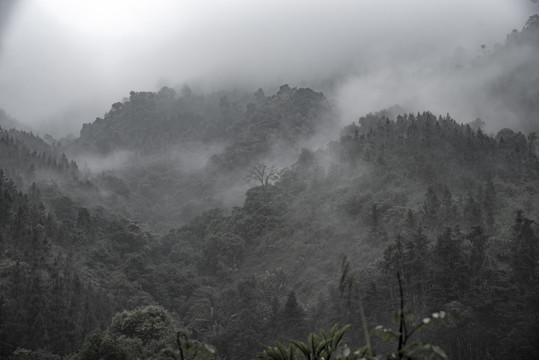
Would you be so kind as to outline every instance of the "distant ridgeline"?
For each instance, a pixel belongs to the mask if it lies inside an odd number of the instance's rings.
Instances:
[[[234,136],[223,152],[212,158],[212,163],[217,165],[223,170],[239,168],[242,164],[252,164],[253,160],[257,160],[269,154],[276,148],[294,150],[306,140],[318,133],[323,132],[332,126],[336,125],[336,117],[324,95],[307,88],[291,88],[287,85],[283,85],[276,94],[261,101],[259,105],[252,103],[248,104],[241,121],[234,126]]]
[[[115,103],[104,118],[83,126],[80,138],[63,148],[69,156],[77,158],[82,165],[89,156],[95,156],[97,162],[106,163],[117,154],[123,155],[121,162],[111,166],[107,174],[119,178],[110,192],[116,195],[117,202],[109,204],[119,212],[143,219],[161,232],[188,220],[205,210],[242,203],[231,198],[230,192],[240,198],[248,187],[245,176],[249,168],[270,158],[293,158],[302,146],[314,136],[335,126],[336,120],[328,101],[321,92],[283,85],[276,94],[266,97],[263,91],[259,90],[252,94],[237,91],[219,92],[203,95],[196,95],[188,88],[184,88],[178,97],[173,89],[164,88],[157,93],[143,92],[131,92],[130,98],[120,103]]]
[[[330,107],[323,94],[315,92],[310,89],[292,88],[284,84],[274,96],[266,97],[261,89],[253,94],[249,94],[237,91],[212,93],[207,95],[196,95],[188,88],[183,88],[181,96],[176,96],[176,92],[169,88],[163,88],[158,93],[146,92],[131,92],[129,99],[113,104],[111,109],[102,119],[98,118],[92,124],[84,124],[76,144],[86,149],[105,153],[118,149],[130,149],[139,152],[149,152],[162,151],[183,142],[219,142],[231,143],[226,152],[240,151],[254,155],[259,155],[267,151],[273,141],[284,142],[289,146],[293,146],[295,142],[313,135],[318,129],[334,120],[330,115]]]
[[[474,129],[470,124],[459,124],[449,116],[436,118],[431,112],[399,115],[395,121],[390,121],[382,112],[375,115],[370,114],[359,119],[359,125],[352,124],[343,130],[340,142],[342,158],[353,163],[358,160],[369,161],[379,166],[384,166],[395,169],[403,174],[421,178],[427,183],[442,181],[457,183],[467,181],[467,175],[495,176],[519,178],[525,173],[535,177],[539,169],[537,159],[537,135],[533,133],[527,136],[507,128],[499,131],[495,137],[488,136],[479,128]]]

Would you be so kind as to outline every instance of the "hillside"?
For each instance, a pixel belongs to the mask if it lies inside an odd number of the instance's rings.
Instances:
[[[13,184],[4,179],[5,194],[16,201],[6,203],[2,239],[14,239],[27,235],[27,240],[3,242],[3,287],[9,292],[34,293],[30,288],[18,288],[12,279],[23,266],[27,277],[37,277],[31,285],[52,291],[59,269],[69,262],[72,275],[60,275],[80,281],[85,291],[108,294],[107,300],[100,300],[102,328],[116,310],[148,304],[160,304],[193,333],[193,337],[214,344],[223,356],[244,358],[258,352],[258,343],[281,337],[300,337],[308,329],[331,326],[334,321],[356,322],[339,303],[339,295],[333,295],[339,274],[339,260],[343,253],[363,268],[359,278],[370,290],[365,294],[371,322],[387,322],[391,301],[384,293],[395,287],[393,271],[399,266],[415,311],[422,312],[441,309],[466,313],[466,319],[482,318],[481,323],[457,322],[455,331],[467,331],[470,350],[481,349],[486,342],[502,355],[507,350],[489,342],[487,334],[500,335],[504,327],[483,328],[502,315],[508,324],[524,320],[520,342],[530,345],[535,329],[518,309],[535,296],[537,229],[531,220],[537,219],[538,164],[533,139],[507,129],[492,137],[448,117],[438,118],[429,113],[401,115],[393,122],[382,113],[370,115],[343,129],[341,139],[316,152],[304,150],[294,165],[280,172],[280,178],[248,190],[244,204],[228,213],[213,209],[163,236],[152,236],[141,225],[119,218],[112,220],[101,208],[87,209],[62,198],[62,208],[36,208],[25,195],[18,195]],[[68,343],[75,347],[49,347],[46,342],[34,342],[15,335],[16,318],[7,317],[3,338],[9,352],[19,346],[65,353],[77,348],[94,320]],[[56,324],[46,319],[58,317],[46,292],[39,292],[45,300],[32,318],[44,318],[41,331],[54,332]],[[285,315],[289,301],[297,301],[296,326],[288,329]],[[458,358],[456,339],[438,334],[438,338]],[[78,287],[65,287],[65,298],[77,299]],[[514,263],[512,259],[524,251],[531,262]],[[509,298],[502,295],[515,286],[521,295]],[[22,221],[25,230],[15,233],[26,210],[31,221]],[[89,308],[76,308],[77,317],[89,316]],[[37,240],[44,248],[23,249]],[[482,312],[485,306],[500,308],[488,315]],[[456,268],[448,256],[455,256],[463,268]],[[435,257],[441,250],[448,267]],[[417,290],[416,279],[421,279],[421,290]],[[421,275],[428,268],[437,269]],[[449,275],[456,270],[460,277]]]
[[[382,340],[403,316],[427,324],[429,314],[448,314],[440,327],[426,327],[411,340],[440,345],[452,359],[525,359],[537,357],[539,332],[539,156],[536,132],[522,133],[521,129],[535,130],[539,106],[535,100],[538,85],[533,71],[536,60],[538,17],[533,16],[521,32],[513,32],[502,47],[472,66],[493,66],[523,60],[483,89],[519,121],[490,135],[483,127],[490,119],[478,119],[470,123],[426,111],[412,114],[397,106],[362,116],[343,126],[332,100],[316,90],[283,85],[273,94],[235,90],[198,94],[186,86],[176,90],[166,87],[157,92],[132,92],[103,116],[83,126],[78,138],[59,141],[21,130],[3,128],[11,118],[0,112],[0,259],[0,358],[23,359],[250,359],[262,350],[260,344],[304,338],[311,331],[352,324],[343,341],[352,345],[363,341],[362,303],[368,327],[375,327],[371,337],[380,357],[395,346]],[[444,358],[430,346],[428,355]],[[348,288],[342,286],[346,277],[353,279]],[[401,299],[407,312],[399,315]]]
[[[336,120],[329,103],[323,94],[310,89],[294,88],[284,84],[276,94],[266,97],[261,89],[251,95],[236,91],[197,95],[185,87],[178,97],[173,89],[165,88],[157,93],[144,92],[131,94],[123,103],[115,103],[105,117],[83,126],[80,137],[63,149],[69,157],[86,166],[94,176],[100,179],[103,186],[108,184],[107,178],[112,177],[118,186],[109,185],[111,192],[117,195],[107,206],[129,217],[140,219],[150,224],[155,231],[163,231],[189,220],[204,210],[241,204],[244,192],[250,187],[245,178],[250,167],[265,161],[278,165],[291,163],[301,148],[322,132],[329,131]]]

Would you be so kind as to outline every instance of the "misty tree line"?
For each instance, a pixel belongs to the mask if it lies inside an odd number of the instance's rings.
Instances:
[[[206,94],[197,94],[185,85],[179,92],[166,87],[157,92],[131,92],[129,98],[114,104],[104,117],[83,126],[80,137],[64,145],[63,150],[78,157],[83,165],[85,157],[91,155],[106,162],[117,154],[128,154],[129,159],[113,167],[106,175],[115,177],[113,182],[93,178],[91,183],[107,190],[101,205],[130,217],[142,218],[158,231],[165,231],[179,223],[187,221],[200,212],[214,208],[230,206],[230,201],[218,201],[228,193],[242,188],[242,193],[248,189],[244,176],[252,165],[263,161],[269,156],[278,157],[293,153],[298,146],[322,130],[334,126],[336,118],[328,101],[322,93],[306,88],[299,88],[283,85],[276,93],[268,96],[260,89],[253,93],[242,91],[223,91]],[[209,145],[218,148],[210,153],[206,149]],[[194,161],[201,164],[192,168],[188,165]],[[201,153],[207,153],[205,158],[195,157]]]
[[[40,138],[32,134],[21,131],[9,130],[4,130],[0,128],[0,149],[3,154],[3,171],[14,178],[19,180],[18,186],[26,185],[33,182],[40,171],[46,172],[43,178],[57,176],[75,179],[79,179],[79,172],[78,165],[73,160],[69,161],[64,153],[61,153],[59,149],[53,146],[52,147],[47,144]],[[24,172],[19,174],[21,165],[25,167]]]

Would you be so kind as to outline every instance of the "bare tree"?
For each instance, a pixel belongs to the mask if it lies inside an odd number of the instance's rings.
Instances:
[[[264,189],[273,182],[279,179],[278,169],[274,166],[269,167],[264,164],[256,164],[249,169],[246,178],[249,181],[254,181],[260,184]]]

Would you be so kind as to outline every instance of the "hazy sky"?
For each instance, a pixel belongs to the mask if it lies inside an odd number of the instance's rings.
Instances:
[[[380,69],[401,68],[407,64],[421,65],[445,54],[451,56],[459,45],[472,53],[480,50],[481,43],[491,47],[496,42],[502,42],[513,28],[521,29],[532,10],[532,2],[525,0],[304,0],[234,0],[228,1],[206,0],[20,0],[9,15],[7,23],[0,30],[0,107],[19,120],[58,135],[71,132],[77,135],[82,123],[92,121],[109,109],[111,104],[127,96],[130,90],[155,90],[164,85],[201,82],[209,86],[246,85],[252,88],[277,85],[286,82],[292,85],[316,83],[334,76],[346,78],[348,74],[376,73],[376,83],[387,81],[390,71],[381,76]],[[344,81],[344,92],[349,95],[355,81]]]

